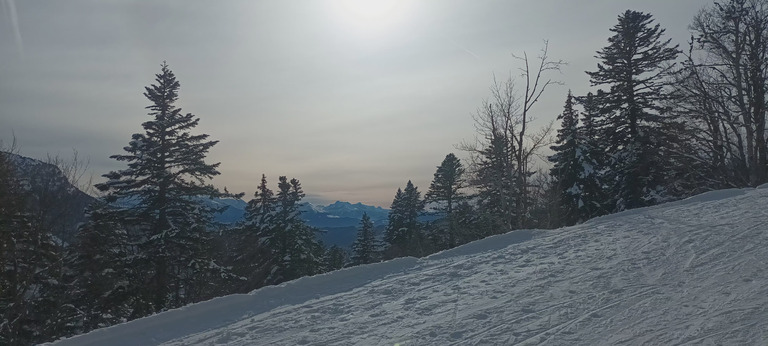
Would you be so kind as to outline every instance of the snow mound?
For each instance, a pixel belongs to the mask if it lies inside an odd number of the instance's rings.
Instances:
[[[585,344],[766,344],[768,293],[768,206],[768,189],[745,189],[712,192],[674,203],[634,210],[594,220],[582,225],[551,231],[519,231],[482,240],[421,259],[406,258],[302,279],[242,295],[227,296],[61,341],[55,345],[358,345],[479,345],[540,344],[564,345]]]

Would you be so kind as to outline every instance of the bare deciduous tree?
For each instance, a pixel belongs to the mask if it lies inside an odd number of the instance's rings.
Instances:
[[[470,154],[470,168],[474,174],[473,185],[480,190],[490,190],[489,193],[499,196],[500,212],[506,217],[514,217],[514,219],[502,220],[499,226],[508,230],[525,226],[531,206],[528,180],[532,175],[535,158],[540,150],[551,143],[552,121],[535,132],[530,130],[531,124],[535,119],[531,111],[548,87],[559,82],[545,76],[550,72],[559,71],[564,62],[560,60],[554,61],[548,57],[548,44],[545,40],[544,46],[536,60],[532,61],[525,52],[522,56],[512,55],[524,65],[520,69],[520,78],[524,83],[524,89],[519,93],[512,75],[500,83],[496,76],[490,89],[491,97],[485,100],[473,117],[478,135],[474,142],[465,142],[459,145],[459,149],[466,151]],[[483,166],[488,164],[490,150],[503,156],[497,159],[495,176],[489,180],[483,178]]]
[[[693,35],[691,45],[683,71],[678,80],[678,91],[683,97],[682,110],[695,130],[694,138],[702,149],[696,158],[712,173],[708,178],[712,187],[756,185],[768,182],[768,146],[766,130],[766,94],[768,90],[768,0],[730,0],[723,2],[716,2],[713,7],[704,9],[695,17],[691,27]]]

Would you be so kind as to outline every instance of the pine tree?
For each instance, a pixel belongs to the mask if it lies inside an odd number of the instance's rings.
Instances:
[[[493,135],[487,147],[480,152],[481,156],[478,164],[475,183],[478,187],[478,204],[482,213],[480,222],[485,230],[481,232],[484,236],[509,232],[515,228],[516,212],[516,202],[518,201],[516,169],[510,155],[512,143],[503,135]]]
[[[579,161],[580,149],[578,126],[578,116],[574,108],[573,94],[569,90],[563,112],[556,118],[561,121],[561,126],[557,133],[556,144],[550,147],[555,153],[547,159],[554,164],[549,173],[555,178],[555,184],[559,192],[559,219],[563,225],[574,225],[578,220],[578,210],[582,192],[577,183],[578,179],[584,168]]]
[[[263,249],[254,248],[262,255],[258,263],[263,263],[258,269],[259,276],[264,276],[262,282],[257,286],[276,284],[304,276],[318,274],[322,269],[325,250],[318,242],[315,236],[315,229],[307,225],[300,217],[300,210],[301,200],[305,195],[300,183],[297,179],[288,180],[286,176],[280,176],[276,195],[266,186],[266,177],[262,177],[262,182],[254,199],[249,202],[246,212],[246,232],[253,235],[257,238],[253,245],[263,247]],[[240,268],[238,272],[246,276],[254,276],[242,268],[243,264],[235,264]]]
[[[604,94],[597,100],[606,113],[600,124],[604,138],[608,143],[607,149],[611,156],[610,168],[615,176],[614,194],[619,196],[615,209],[620,210],[635,208],[656,203],[664,198],[665,170],[667,166],[661,150],[666,140],[665,125],[669,120],[666,116],[667,111],[661,102],[670,96],[664,89],[673,61],[679,53],[677,46],[670,46],[670,40],[661,40],[665,30],[654,24],[651,14],[628,10],[618,17],[618,24],[611,29],[614,34],[609,40],[609,45],[596,53],[600,61],[595,72],[588,72],[593,86],[610,85],[610,91]]]
[[[237,226],[231,231],[234,244],[230,245],[228,265],[232,266],[233,273],[238,276],[240,283],[236,285],[235,291],[245,293],[265,285],[270,272],[274,266],[275,259],[267,244],[275,229],[274,220],[278,205],[274,193],[268,186],[266,175],[262,175],[261,180],[253,199],[248,202],[245,209],[245,220],[243,224]]]
[[[162,64],[161,73],[156,75],[155,84],[145,88],[144,96],[152,103],[147,107],[151,120],[142,123],[145,133],[133,135],[124,155],[114,155],[110,157],[127,163],[128,168],[103,175],[109,180],[95,187],[106,193],[105,201],[109,203],[116,219],[123,220],[132,242],[137,242],[137,251],[133,265],[143,272],[142,291],[134,311],[141,315],[179,306],[208,297],[212,276],[218,276],[221,269],[214,264],[209,250],[211,217],[216,210],[206,205],[202,199],[208,197],[220,197],[224,195],[206,181],[219,174],[217,170],[218,164],[206,164],[205,155],[218,142],[209,140],[206,134],[195,135],[190,132],[200,121],[192,113],[182,114],[181,109],[175,106],[180,85],[166,63]]]
[[[437,168],[425,198],[425,203],[434,203],[437,211],[444,213],[445,219],[444,235],[447,247],[452,248],[457,245],[457,228],[453,213],[455,205],[465,197],[461,189],[464,188],[466,183],[463,176],[465,171],[459,159],[453,153],[449,153]]]
[[[599,105],[595,102],[596,96],[590,92],[584,97],[579,97],[578,102],[584,107],[581,116],[581,126],[577,129],[580,140],[579,160],[584,168],[578,177],[581,193],[579,207],[579,220],[583,221],[609,213],[617,203],[606,192],[610,177],[606,169],[606,153],[605,146],[598,129],[595,124],[595,119],[599,119],[601,112]]]
[[[388,243],[387,256],[391,258],[406,256],[414,256],[419,257],[425,254],[425,250],[424,237],[422,233],[422,226],[418,219],[419,215],[424,209],[424,203],[421,199],[421,194],[409,179],[404,190],[398,189],[395,197],[392,203],[388,218],[388,224],[385,233],[385,241]]]
[[[130,265],[130,257],[134,252],[128,240],[127,233],[118,220],[111,219],[115,214],[108,210],[109,206],[100,201],[89,207],[86,213],[88,221],[79,227],[75,242],[70,248],[70,254],[67,259],[67,267],[70,273],[73,290],[69,293],[70,300],[79,311],[80,324],[78,334],[127,321],[132,315],[129,293],[137,291]]]
[[[373,263],[377,260],[378,246],[377,247],[373,223],[367,213],[364,213],[361,220],[361,225],[356,239],[352,246],[352,265],[357,265]]]
[[[598,138],[595,133],[593,118],[595,111],[593,103],[594,97],[591,93],[581,101],[587,111],[582,113],[583,124],[579,126],[579,116],[574,107],[576,100],[569,90],[563,113],[557,117],[561,122],[561,127],[558,131],[556,144],[550,148],[556,153],[548,158],[553,164],[550,174],[555,180],[554,185],[558,192],[558,217],[562,225],[569,226],[603,214],[607,196],[603,193],[601,174],[602,166],[599,160],[595,158],[600,152]]]
[[[0,344],[9,345],[23,345],[44,342],[55,336],[60,325],[51,319],[59,305],[58,298],[62,298],[60,290],[60,281],[61,269],[59,252],[50,232],[42,227],[42,220],[36,218],[26,210],[28,197],[23,189],[21,180],[17,177],[12,163],[5,152],[0,152],[0,315]]]

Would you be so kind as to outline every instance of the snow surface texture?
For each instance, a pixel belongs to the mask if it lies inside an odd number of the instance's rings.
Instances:
[[[513,344],[590,345],[644,344],[667,345],[705,344],[766,345],[768,335],[768,188],[712,192],[681,201],[599,218],[578,226],[550,231],[519,231],[482,240],[421,259],[405,258],[383,263],[352,268],[256,290],[250,294],[223,297],[61,341],[55,345],[508,345]]]

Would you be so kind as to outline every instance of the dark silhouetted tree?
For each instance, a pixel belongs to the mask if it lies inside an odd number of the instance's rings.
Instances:
[[[438,166],[425,198],[425,203],[434,203],[434,209],[442,213],[445,218],[442,229],[438,231],[438,235],[442,235],[448,248],[454,248],[457,244],[457,223],[453,214],[454,208],[465,196],[461,190],[467,185],[464,176],[465,170],[459,160],[452,152],[445,157],[440,166]]]
[[[424,236],[422,232],[422,225],[418,218],[424,209],[424,203],[418,190],[409,179],[404,190],[398,189],[395,197],[392,203],[388,218],[388,223],[385,233],[385,240],[387,244],[386,256],[390,258],[406,256],[414,256],[419,257],[425,254]]]
[[[361,220],[361,224],[355,241],[352,246],[352,265],[357,265],[373,263],[378,260],[378,251],[379,251],[375,235],[373,223],[367,213],[364,213]]]
[[[664,29],[653,23],[652,15],[636,11],[628,10],[619,16],[617,25],[609,30],[615,34],[608,39],[609,45],[596,53],[600,61],[595,72],[588,72],[593,86],[609,85],[610,91],[598,95],[596,100],[604,114],[598,123],[610,157],[609,164],[613,194],[619,197],[615,207],[616,211],[651,205],[664,200],[667,196],[665,175],[671,165],[665,154],[665,145],[674,141],[671,133],[672,120],[664,103],[671,95],[666,89],[673,62],[679,52],[676,46],[670,45],[670,40],[663,40]]]
[[[220,268],[212,260],[210,249],[212,215],[216,210],[205,203],[204,198],[220,197],[224,195],[206,181],[219,174],[217,168],[219,164],[206,164],[205,159],[208,152],[217,142],[208,139],[208,135],[190,133],[200,122],[192,113],[183,114],[176,104],[180,84],[165,62],[153,85],[146,87],[144,95],[151,103],[147,108],[152,119],[141,124],[146,132],[134,134],[123,155],[114,155],[110,157],[127,164],[127,168],[106,174],[107,181],[96,186],[101,191],[106,193],[105,201],[110,204],[109,210],[122,220],[132,242],[136,243],[136,253],[130,266],[142,270],[141,299],[137,299],[134,311],[140,315],[160,311],[210,297],[211,277],[220,277]]]

